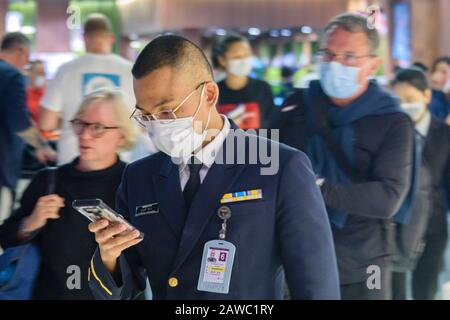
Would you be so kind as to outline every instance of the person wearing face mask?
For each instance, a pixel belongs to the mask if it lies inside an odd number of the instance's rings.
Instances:
[[[425,208],[422,213],[428,217],[426,228],[422,233],[425,246],[422,253],[412,274],[412,295],[414,299],[423,300],[431,300],[435,298],[438,287],[438,277],[443,268],[445,250],[448,238],[447,217],[448,208],[446,197],[450,198],[450,128],[438,118],[432,115],[428,107],[431,101],[432,94],[424,73],[415,69],[406,69],[397,73],[393,83],[395,92],[402,100],[402,107],[410,116],[414,122],[416,130],[421,136],[423,141],[422,152],[422,166],[427,169],[431,177],[428,193],[431,195],[429,213],[428,216]],[[399,276],[405,278],[405,274]]]
[[[436,117],[445,121],[450,125],[450,56],[443,56],[436,59],[432,66],[431,77],[432,95],[432,99],[429,108],[430,112]]]
[[[271,88],[269,84],[262,80],[256,79],[248,77],[252,70],[252,52],[251,47],[247,39],[237,34],[230,34],[219,40],[215,47],[213,61],[217,61],[220,67],[226,71],[225,79],[221,80],[218,84],[220,91],[218,106],[219,112],[225,114],[237,124],[241,129],[252,129],[267,128],[269,123],[270,115],[274,108],[274,100]]]
[[[382,89],[375,80],[371,80],[380,63],[377,53],[379,45],[379,36],[377,30],[368,28],[366,15],[346,13],[333,18],[326,26],[320,54],[320,80],[311,81],[308,89],[300,89],[286,100],[285,104],[273,118],[271,127],[280,129],[280,141],[304,151],[309,156],[325,201],[333,232],[340,275],[341,294],[343,299],[391,299],[390,271],[392,248],[392,217],[400,221],[407,221],[409,212],[411,179],[414,166],[414,132],[411,120],[401,109],[396,98]]]
[[[426,77],[424,71],[414,66],[408,69],[399,69],[396,74],[395,78],[392,82],[392,86],[397,96],[401,98],[401,107],[408,114],[415,124],[415,157],[417,162],[416,171],[413,175],[412,180],[413,198],[408,221],[395,224],[395,246],[393,258],[393,268],[392,280],[393,300],[406,300],[409,295],[407,291],[408,287],[407,282],[407,275],[415,269],[422,253],[425,243],[425,238],[426,230],[432,209],[432,194],[433,190],[432,185],[431,167],[425,156],[424,151],[425,140],[427,133],[426,129],[429,124],[431,117],[427,106],[431,99],[431,92],[428,88]]]
[[[145,235],[141,242],[135,233],[122,234],[124,225],[110,224],[105,220],[90,224],[88,229],[95,234],[98,247],[90,262],[92,292],[99,299],[130,299],[143,289],[148,275],[154,299],[236,299],[282,299],[285,276],[293,299],[339,299],[337,268],[329,223],[321,196],[308,160],[303,153],[270,140],[247,133],[218,111],[216,107],[220,89],[213,80],[212,68],[202,50],[189,40],[178,36],[168,35],[155,38],[142,50],[133,67],[134,87],[137,103],[133,118],[145,127],[160,152],[131,164],[126,169],[117,192],[116,210]],[[260,149],[271,148],[271,158],[278,167],[273,171],[264,173],[261,155],[253,153],[259,145]],[[298,195],[291,192],[294,188],[300,191]]]
[[[30,61],[27,75],[26,100],[28,109],[33,123],[36,124],[39,118],[41,100],[45,92],[46,82],[45,66],[43,61],[39,60]],[[34,154],[34,149],[31,145],[26,145],[22,157],[22,178],[27,178],[28,175],[36,172],[44,167],[45,165],[38,162]],[[42,136],[48,141],[53,149],[56,150],[56,144],[59,137],[59,132],[56,130],[52,130],[48,131],[41,131]]]

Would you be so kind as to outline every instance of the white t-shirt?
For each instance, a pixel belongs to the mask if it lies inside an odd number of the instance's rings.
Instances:
[[[135,99],[133,90],[132,63],[115,54],[95,54],[89,53],[85,55],[65,64],[60,67],[55,76],[49,84],[45,94],[41,102],[42,106],[52,111],[61,113],[61,133],[58,145],[58,164],[62,164],[70,162],[79,154],[78,147],[78,141],[76,136],[71,128],[69,121],[73,119],[83,99],[83,97],[92,92],[103,87],[113,87],[118,88],[123,91],[131,112],[135,105]]]

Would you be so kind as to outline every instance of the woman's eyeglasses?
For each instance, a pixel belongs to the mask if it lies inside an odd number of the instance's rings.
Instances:
[[[85,128],[87,128],[88,129],[90,134],[95,138],[99,138],[103,136],[106,132],[108,130],[117,129],[120,127],[114,126],[106,126],[102,124],[98,123],[90,123],[83,121],[79,119],[75,119],[70,121],[70,122],[75,133],[75,134],[80,135],[82,134]]]

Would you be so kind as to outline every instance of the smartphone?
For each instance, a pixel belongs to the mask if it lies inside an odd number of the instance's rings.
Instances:
[[[72,203],[72,207],[82,214],[91,221],[94,222],[103,219],[105,219],[112,223],[121,223],[127,226],[127,228],[123,233],[127,233],[130,231],[137,230],[134,226],[127,221],[124,217],[116,212],[108,206],[100,199],[84,199],[82,200],[74,200]],[[143,239],[144,235],[139,229],[140,234],[139,238]]]

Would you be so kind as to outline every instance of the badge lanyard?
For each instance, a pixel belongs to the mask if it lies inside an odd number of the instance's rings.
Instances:
[[[205,244],[203,254],[197,290],[216,293],[228,294],[236,248],[232,243],[225,240],[227,229],[227,222],[231,217],[231,209],[227,206],[221,206],[218,210],[218,217],[222,220],[221,229],[219,232],[219,240],[213,240],[209,241]]]

